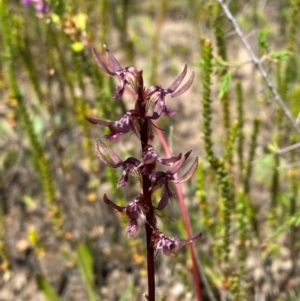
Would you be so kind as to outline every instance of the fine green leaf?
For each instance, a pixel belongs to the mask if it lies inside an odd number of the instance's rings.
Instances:
[[[77,252],[78,260],[78,265],[82,279],[89,297],[89,301],[94,301],[98,300],[97,295],[94,289],[94,283],[93,262],[93,257],[90,250],[89,249],[86,244],[82,243],[81,242],[78,246]]]
[[[299,226],[300,224],[300,211],[299,209],[296,213],[287,220],[280,226],[276,229],[275,233],[272,234],[270,238],[271,239],[277,238],[279,235],[288,230],[293,226]]]
[[[222,76],[220,86],[218,98],[221,99],[223,98],[225,94],[229,91],[230,84],[231,82],[232,76],[231,72],[228,72]]]
[[[290,51],[286,50],[280,50],[278,51],[271,51],[268,55],[269,58],[272,59],[279,61],[281,61],[289,58],[292,54]]]
[[[56,294],[51,285],[45,277],[41,275],[37,275],[36,278],[37,283],[38,287],[42,293],[46,296],[48,300],[53,301],[62,301],[62,299]]]

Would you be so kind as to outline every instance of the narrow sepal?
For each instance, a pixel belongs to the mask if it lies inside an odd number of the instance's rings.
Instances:
[[[122,165],[122,160],[108,147],[107,147],[100,139],[96,141],[95,146],[96,153],[99,159],[105,164],[113,168],[116,168]],[[101,150],[102,148],[109,156],[112,159],[113,163],[106,159]]]
[[[165,209],[168,204],[169,200],[170,200],[176,196],[175,193],[172,192],[168,186],[166,182],[166,186],[162,197],[158,204],[157,208],[155,209],[161,210]]]
[[[182,72],[174,81],[167,90],[169,93],[173,93],[179,86],[183,80],[186,75],[187,71],[187,66],[186,63]]]
[[[196,157],[192,165],[188,171],[183,175],[175,180],[171,181],[176,184],[185,182],[186,181],[190,179],[193,175],[197,169],[198,165],[198,157]]]
[[[124,212],[126,211],[126,207],[119,206],[117,205],[108,198],[106,194],[104,194],[103,199],[104,202],[108,205],[115,209],[119,212]]]
[[[115,74],[119,71],[123,71],[121,70],[123,69],[120,64],[112,54],[106,46],[105,44],[104,46],[108,60],[110,66],[113,70]]]
[[[179,154],[179,155],[168,158],[158,160],[158,162],[164,165],[170,166],[174,164],[182,158],[182,153]]]
[[[182,166],[188,158],[192,151],[190,151],[188,152],[170,167],[167,171],[167,173],[174,175]]]
[[[85,117],[90,123],[94,124],[98,124],[104,126],[108,126],[112,123],[108,121],[107,121],[94,118],[90,117]]]
[[[185,85],[181,87],[178,91],[173,93],[170,95],[172,98],[177,97],[181,95],[189,89],[193,82],[194,78],[194,73],[193,71],[189,79],[185,84]]]
[[[116,75],[115,74],[114,72],[110,71],[103,61],[101,60],[100,56],[95,48],[92,47],[91,50],[94,58],[98,65],[103,71],[112,76]]]
[[[155,209],[161,210],[165,209],[168,204],[169,200],[169,196],[167,191],[166,188],[161,199],[158,204],[157,208]]]

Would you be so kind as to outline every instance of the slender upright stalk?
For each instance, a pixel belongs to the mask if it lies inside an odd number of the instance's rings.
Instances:
[[[154,208],[152,204],[151,187],[150,175],[142,175],[142,189],[145,203],[149,209],[146,213],[145,231],[146,233],[147,257],[147,266],[148,288],[148,301],[155,301],[155,282],[154,259],[154,249],[153,245],[151,241],[153,232],[155,225]],[[141,148],[142,154],[146,152],[147,145],[148,145],[150,140],[149,133],[149,125],[146,119],[142,119],[141,130]],[[138,90],[139,97],[143,97],[143,88]],[[144,107],[141,111],[141,115],[145,118],[146,111]]]
[[[201,287],[200,274],[202,275],[201,278],[205,277],[204,273],[201,273],[200,267],[197,263],[201,261],[200,260],[197,253],[195,251],[195,247],[190,246],[190,251],[193,264],[193,275],[195,287],[197,298],[198,301],[202,301],[202,292]],[[192,238],[192,232],[191,225],[189,219],[186,205],[184,201],[184,198],[182,189],[180,185],[176,185],[176,190],[179,201],[180,206],[184,224],[187,232],[188,238]],[[170,149],[166,140],[160,129],[157,127],[155,127],[156,132],[167,156],[170,157],[171,155]],[[204,282],[203,284],[207,290],[208,291],[207,287],[206,286]],[[213,300],[212,298],[211,301]]]
[[[141,192],[135,199],[126,206],[122,207],[109,200],[105,193],[104,202],[120,212],[126,213],[129,219],[129,223],[126,231],[129,236],[136,235],[138,228],[138,221],[139,217],[143,220],[146,234],[147,256],[148,288],[147,300],[155,301],[155,278],[154,261],[155,257],[160,250],[167,256],[177,252],[181,248],[200,239],[201,233],[194,237],[189,234],[189,240],[180,240],[176,238],[167,236],[157,228],[156,215],[156,210],[163,210],[168,204],[169,200],[175,196],[169,187],[170,183],[179,184],[189,179],[197,169],[198,163],[197,157],[188,171],[182,177],[177,177],[177,173],[188,158],[191,150],[182,156],[181,152],[178,156],[164,159],[159,156],[150,143],[154,140],[153,126],[155,121],[163,114],[170,117],[174,115],[173,111],[167,108],[165,101],[166,96],[176,97],[184,93],[192,84],[194,77],[194,72],[188,81],[180,88],[179,87],[187,72],[187,65],[182,72],[174,81],[169,88],[165,89],[159,86],[144,87],[142,72],[137,70],[133,67],[122,68],[119,63],[106,47],[108,66],[104,62],[94,48],[91,49],[99,66],[104,72],[112,76],[118,76],[121,81],[114,94],[114,98],[121,98],[127,84],[134,90],[135,102],[134,109],[129,110],[120,120],[111,122],[88,117],[87,120],[94,124],[98,124],[109,128],[110,133],[106,136],[106,140],[115,141],[122,135],[132,131],[137,136],[141,144],[142,161],[132,156],[123,161],[99,139],[96,143],[96,152],[100,160],[110,167],[114,168],[123,167],[123,173],[118,183],[118,187],[126,186],[129,176],[133,176],[139,180],[141,185]],[[152,202],[152,196],[155,190],[163,188],[161,200],[154,206]],[[169,166],[166,172],[156,170],[157,163]],[[201,296],[197,299],[202,301]]]
[[[61,230],[60,228],[63,220],[62,213],[56,201],[54,182],[51,165],[47,157],[46,152],[43,146],[40,142],[36,133],[24,98],[19,87],[15,63],[13,57],[13,42],[11,32],[11,25],[8,13],[8,8],[6,1],[0,0],[0,29],[1,29],[3,45],[2,50],[4,70],[7,78],[8,85],[12,98],[18,102],[17,111],[22,122],[29,140],[39,174],[41,183],[44,191],[46,201],[53,220],[53,225],[58,235],[61,235]]]

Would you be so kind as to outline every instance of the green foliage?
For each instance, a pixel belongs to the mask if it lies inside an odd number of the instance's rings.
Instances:
[[[226,93],[228,93],[232,78],[232,76],[230,72],[226,72],[221,78],[221,80],[220,85],[218,98],[221,99],[223,99]]]
[[[77,250],[77,254],[78,258],[77,260],[80,273],[89,297],[89,301],[94,301],[99,300],[99,299],[96,292],[95,293],[94,282],[94,273],[93,268],[94,264],[93,260],[93,256],[90,250],[89,249],[87,244],[81,243],[78,246]]]
[[[2,39],[4,46],[3,50],[4,66],[8,79],[8,86],[10,90],[11,97],[17,101],[17,114],[19,115],[31,145],[36,165],[39,172],[40,178],[44,191],[46,200],[48,204],[50,213],[53,218],[53,225],[58,233],[62,220],[60,209],[55,202],[55,195],[54,180],[52,174],[50,163],[34,129],[34,127],[31,119],[23,96],[20,91],[15,71],[15,67],[13,59],[13,52],[16,50],[13,48],[12,39],[10,33],[11,30],[7,13],[7,8],[5,2],[1,0],[0,5],[0,13],[1,27],[3,35]],[[36,87],[36,91],[39,91],[37,81],[35,76],[32,76],[33,85]],[[36,93],[40,95],[40,92]]]
[[[290,58],[292,53],[290,51],[286,50],[279,50],[277,51],[271,51],[268,55],[269,58],[278,61],[286,60],[286,59]]]
[[[212,129],[211,122],[212,118],[211,105],[212,100],[211,99],[211,87],[212,65],[212,48],[210,40],[202,40],[203,62],[203,90],[202,94],[203,118],[203,129],[205,148],[205,152],[207,161],[214,167],[216,163],[216,160],[213,149],[212,134]]]
[[[253,162],[255,154],[255,150],[257,146],[257,139],[259,131],[260,125],[260,121],[257,117],[256,119],[255,117],[253,127],[253,131],[251,137],[250,145],[249,148],[248,159],[246,163],[246,167],[244,177],[244,188],[245,192],[249,192],[250,178],[251,178]]]
[[[237,152],[239,167],[240,174],[243,174],[244,166],[244,130],[243,132],[245,120],[244,119],[244,101],[243,97],[242,86],[240,81],[238,81],[236,85],[236,89],[237,107],[237,125],[238,131],[237,136],[238,134],[237,141]]]
[[[49,301],[62,301],[62,299],[56,294],[51,285],[46,278],[42,275],[37,275],[36,278],[36,280],[38,287],[42,293],[46,296]]]
[[[273,239],[277,237],[281,234],[289,230],[294,226],[295,227],[299,227],[300,225],[300,210],[298,210],[295,214],[287,219],[283,225],[278,226],[276,232],[274,232],[270,238],[271,239]]]

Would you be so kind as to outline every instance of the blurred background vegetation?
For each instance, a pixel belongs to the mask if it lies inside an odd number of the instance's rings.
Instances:
[[[106,134],[102,128],[92,127],[85,119],[85,115],[115,121],[131,106],[129,93],[120,101],[111,100],[115,85],[114,79],[103,74],[93,59],[86,41],[103,53],[104,42],[124,67],[131,65],[143,70],[147,86],[159,84],[166,88],[187,63],[196,76],[191,90],[178,99],[167,100],[168,105],[178,111],[173,119],[161,119],[160,124],[173,155],[193,149],[193,156],[200,156],[197,176],[183,188],[193,233],[203,232],[203,237],[195,246],[200,270],[203,299],[213,301],[208,286],[216,300],[299,300],[300,282],[299,229],[300,222],[299,199],[299,149],[278,155],[276,150],[298,143],[299,136],[273,97],[231,24],[227,19],[217,1],[138,0],[54,0],[47,2],[51,10],[47,13],[38,12],[33,5],[25,6],[16,0],[0,0],[1,47],[0,78],[0,300],[141,300],[147,286],[144,238],[142,229],[139,237],[129,240],[124,233],[126,218],[116,213],[102,202],[103,193],[107,193],[121,205],[134,196],[138,188],[134,182],[125,190],[116,190],[119,173],[100,164],[94,153],[94,140]],[[262,65],[296,120],[300,111],[299,34],[300,0],[235,0],[230,2],[229,7]],[[169,259],[161,255],[157,259],[157,300],[195,300],[195,285],[191,277],[192,263],[187,248]],[[182,238],[187,238],[177,199],[162,215],[160,227],[170,235]],[[122,157],[136,154],[136,138],[129,135],[114,145],[114,150]],[[164,153],[157,137],[155,145],[163,157]]]

